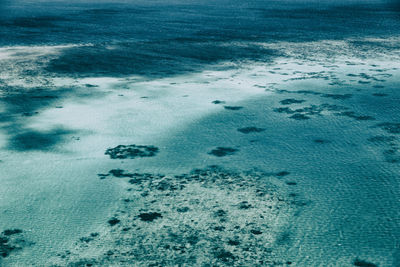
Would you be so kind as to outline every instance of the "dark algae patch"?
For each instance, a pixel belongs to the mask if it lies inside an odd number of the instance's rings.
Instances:
[[[314,139],[313,142],[319,144],[326,144],[331,142],[329,140],[321,139]]]
[[[262,233],[260,230],[256,229],[252,229],[250,232],[255,235],[261,235]]]
[[[114,217],[115,218],[111,218],[108,222],[110,226],[114,226],[119,223],[120,223],[120,220]]]
[[[295,114],[289,117],[289,118],[297,120],[306,120],[310,119],[310,117],[306,115],[302,114]]]
[[[252,127],[246,127],[237,129],[239,132],[246,134],[251,133],[257,133],[265,131],[265,129],[264,128]]]
[[[3,230],[3,235],[8,236],[9,236],[22,233],[23,231],[20,229],[8,229],[4,231]]]
[[[282,171],[275,174],[277,177],[282,177],[286,176],[290,174],[290,172],[286,171]]]
[[[209,154],[218,157],[222,157],[231,155],[235,154],[238,150],[239,149],[236,149],[228,147],[216,147],[218,148],[214,149],[207,154]]]
[[[44,132],[31,130],[24,131],[14,136],[9,142],[9,148],[13,150],[20,151],[47,151],[55,148],[59,144],[65,141],[67,136],[73,133],[73,131],[62,129],[64,128],[52,129],[54,130]]]
[[[354,260],[353,263],[354,266],[363,267],[378,267],[378,265],[374,264],[373,263],[362,260],[361,260],[357,258],[357,259]]]
[[[109,174],[113,175],[114,177],[121,178],[129,177],[130,178],[134,177],[134,174],[127,173],[126,174],[124,170],[120,169],[113,169],[109,171]]]
[[[313,117],[318,116],[320,117],[328,115],[334,115],[338,116],[347,117],[360,121],[364,121],[375,120],[375,118],[371,116],[367,115],[361,115],[349,110],[349,108],[343,106],[326,103],[318,105],[311,105],[296,109],[292,109],[289,107],[282,107],[274,108],[273,111],[277,113],[287,114],[290,115],[289,118],[297,120],[307,120]],[[335,96],[338,97],[337,95],[329,95],[329,97]],[[339,99],[345,99],[344,97]]]
[[[220,250],[215,253],[216,258],[223,262],[225,262],[227,263],[234,260],[235,258],[234,254],[228,251],[224,250]]]
[[[352,94],[322,94],[321,97],[330,98],[337,100],[343,100],[348,99],[352,97]]]
[[[99,233],[92,233],[88,236],[84,237],[82,237],[79,239],[81,242],[88,243],[92,241],[97,237],[99,236]]]
[[[111,159],[131,159],[145,157],[152,157],[156,155],[159,151],[158,147],[153,146],[139,145],[119,145],[116,147],[112,148],[108,148],[105,153],[105,155],[109,155]]]
[[[376,97],[384,97],[389,95],[385,93],[384,93],[373,93],[372,95]]]
[[[297,104],[305,102],[305,100],[301,100],[290,98],[289,99],[285,99],[280,101],[280,102],[282,105],[286,105]]]
[[[287,107],[278,107],[280,108],[275,108],[273,111],[278,113],[282,113],[291,114],[295,113],[295,111]]]
[[[151,222],[159,218],[162,218],[162,215],[160,213],[156,212],[151,212],[147,213],[143,213],[138,216],[142,221]]]
[[[74,251],[55,258],[54,263],[58,266],[82,266],[77,264],[88,263],[98,266],[117,266],[121,265],[154,266],[224,266],[228,265],[241,266],[271,266],[283,264],[288,261],[273,251],[277,241],[287,229],[289,219],[301,207],[291,204],[291,197],[280,193],[277,186],[277,174],[285,176],[286,172],[265,172],[260,171],[234,172],[215,166],[202,169],[196,169],[188,173],[173,175],[135,173],[136,184],[129,183],[130,177],[126,178],[127,191],[113,217],[108,223],[113,225],[107,228],[109,232],[95,237],[91,236],[81,240]],[[270,184],[270,180],[276,181]]]
[[[243,109],[243,107],[239,106],[225,106],[223,107],[227,110],[237,111]]]
[[[387,143],[392,142],[396,140],[396,137],[394,136],[389,136],[377,135],[379,136],[374,136],[367,139],[369,142],[376,143]]]
[[[391,134],[400,134],[400,123],[388,122],[383,122],[385,123],[380,123],[375,126],[378,127],[382,129]]]
[[[23,231],[20,229],[5,229],[0,235],[0,266],[1,264],[1,258],[5,258],[9,256],[12,253],[22,250],[25,246],[30,244],[26,241],[25,241],[22,235]]]
[[[395,135],[377,135],[371,137],[367,139],[371,145],[375,146],[375,149],[381,150],[383,160],[388,163],[400,163],[400,145],[398,139]],[[373,127],[378,127],[390,134],[400,134],[400,123],[379,123]]]
[[[149,40],[141,42],[135,41],[128,41],[125,35],[122,41],[114,43],[114,49],[109,49],[107,43],[98,42],[92,46],[75,47],[64,50],[61,56],[51,60],[46,67],[46,71],[53,74],[64,75],[69,75],[75,77],[100,77],[107,76],[120,77],[134,75],[141,75],[153,78],[177,75],[200,70],[206,64],[211,64],[223,60],[236,61],[240,58],[268,58],[272,56],[274,51],[257,46],[251,45],[242,46],[232,45],[227,46],[211,42],[207,42],[185,41],[174,33],[168,42],[155,42],[152,35],[144,38]],[[135,25],[144,21],[140,20],[129,23]],[[135,31],[132,32],[127,35],[131,36],[135,35]],[[161,38],[168,38],[169,34]],[[118,17],[124,14],[119,12]],[[105,28],[114,23],[109,23]],[[167,22],[159,22],[161,25]],[[155,16],[150,16],[154,20]],[[122,27],[126,28],[127,24]]]
[[[2,236],[0,236],[0,256],[4,258],[9,256],[10,253],[16,249],[17,249],[17,247],[9,243],[9,238]]]
[[[360,121],[371,120],[375,120],[375,118],[371,116],[365,115],[357,115],[355,112],[351,111],[347,111],[343,112],[337,114],[340,116],[344,116],[355,119]]]

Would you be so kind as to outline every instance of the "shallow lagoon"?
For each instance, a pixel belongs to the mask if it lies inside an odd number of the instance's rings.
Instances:
[[[181,265],[294,266],[397,266],[399,262],[399,176],[399,52],[396,13],[381,4],[376,8],[354,6],[350,8],[323,6],[311,10],[309,5],[286,8],[277,3],[266,7],[262,1],[255,1],[240,10],[230,6],[208,10],[204,4],[173,5],[161,11],[156,3],[132,6],[124,12],[124,4],[52,4],[50,9],[33,9],[26,15],[28,2],[2,3],[4,9],[15,10],[2,20],[1,27],[10,31],[0,51],[1,69],[1,126],[0,149],[1,197],[0,238],[1,264],[6,266],[97,265]],[[170,16],[157,17],[166,25],[158,36],[140,29],[140,21],[147,21],[161,12],[169,12]],[[117,14],[121,15],[114,24],[84,38],[84,34]],[[292,24],[292,19],[304,26],[267,29],[270,21]],[[61,33],[76,24],[78,19],[87,21],[73,32]],[[128,21],[126,15],[135,22],[133,29],[119,27]],[[232,23],[231,10],[246,24]],[[316,19],[328,27],[315,28],[307,35]],[[172,13],[185,14],[179,22]],[[194,24],[181,30],[174,25]],[[339,18],[352,23],[344,25],[337,22]],[[268,16],[269,12],[277,9],[281,11]],[[340,17],[338,10],[348,10]],[[211,17],[224,19],[217,23]],[[66,17],[71,12],[80,16]],[[59,14],[52,17],[42,13]]]

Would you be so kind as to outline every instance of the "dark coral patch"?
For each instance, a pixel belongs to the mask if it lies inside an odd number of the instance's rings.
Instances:
[[[282,113],[291,114],[295,113],[295,111],[287,107],[278,107],[280,108],[275,108],[273,111],[278,113]]]
[[[352,97],[352,94],[324,94],[320,96],[322,96],[322,97],[335,99],[336,100],[341,100],[348,99]]]
[[[252,205],[250,204],[246,201],[241,201],[243,202],[239,203],[239,209],[248,209],[252,208]]]
[[[109,174],[103,174],[100,173],[96,175],[101,179],[105,179],[108,175],[109,177]]]
[[[7,229],[0,234],[0,258],[4,258],[8,257],[11,253],[22,249],[24,245],[26,245],[27,244],[25,240],[21,238],[21,235],[23,231],[19,229]],[[0,260],[0,264],[1,266],[1,262]]]
[[[143,213],[138,216],[142,221],[151,222],[159,218],[162,218],[162,214],[161,214],[157,212],[151,212],[147,213]]]
[[[236,149],[228,147],[216,147],[218,148],[214,149],[207,154],[213,155],[218,157],[222,157],[235,154],[238,150],[239,149]]]
[[[244,107],[238,106],[225,106],[223,107],[227,110],[231,110],[236,111],[241,109]]]
[[[374,93],[371,95],[378,97],[384,97],[389,95],[385,93],[384,93]]]
[[[119,145],[116,147],[107,149],[105,153],[105,155],[109,155],[111,159],[125,159],[129,158],[132,159],[140,157],[152,157],[156,155],[159,151],[158,147],[153,146],[139,145]]]
[[[222,261],[223,262],[227,262],[231,261],[235,259],[235,257],[231,252],[224,250],[220,250],[215,253],[216,258]]]
[[[237,129],[239,132],[246,134],[251,133],[256,133],[265,131],[265,129],[264,128],[252,127],[246,127]]]
[[[331,143],[330,142],[329,140],[321,139],[314,139],[314,141],[313,139],[314,143],[321,144]]]
[[[289,117],[289,118],[297,120],[306,120],[310,119],[310,117],[306,115],[302,114],[298,114],[300,113],[296,114],[295,114]]]
[[[380,123],[375,126],[378,127],[384,130],[389,133],[394,134],[400,134],[400,123],[384,122],[385,123]]]
[[[125,173],[125,171],[121,169],[113,169],[109,171],[109,174],[113,175],[115,177],[120,178],[124,178],[126,177],[131,178],[132,178],[136,175],[129,173]]]
[[[111,218],[108,222],[110,226],[114,226],[119,223],[120,223],[120,220],[114,217],[115,218]]]
[[[289,118],[297,120],[306,120],[311,118],[311,116],[324,116],[323,112],[327,111],[332,112],[336,111],[337,112],[341,111],[343,112],[347,110],[348,110],[348,108],[341,106],[324,103],[325,104],[317,105],[312,105],[296,109],[292,109],[288,107],[284,107],[274,108],[273,111],[279,113],[293,114]],[[339,115],[344,115],[342,114],[336,114]]]
[[[4,231],[3,232],[2,234],[6,236],[9,236],[22,233],[23,231],[20,229],[8,229]]]
[[[347,112],[342,112],[337,115],[339,115],[344,116],[355,119],[360,121],[371,120],[375,120],[375,118],[371,116],[365,115],[357,115],[355,112],[351,111],[345,111]]]
[[[379,136],[374,136],[370,138],[366,139],[370,142],[375,143],[387,143],[395,141],[397,139],[393,136],[385,136],[377,135]]]
[[[257,229],[252,229],[250,232],[255,235],[259,235],[263,233],[259,230]]]
[[[286,176],[290,174],[291,173],[286,171],[282,171],[280,172],[279,172],[275,174],[277,177],[281,177]]]
[[[286,105],[297,104],[305,102],[305,100],[299,100],[291,98],[287,99],[285,99],[279,102],[283,105]]]
[[[357,259],[354,260],[353,263],[355,266],[364,267],[377,267],[377,265],[363,260],[361,260],[357,258]]]
[[[17,248],[9,243],[9,239],[5,237],[0,236],[0,256],[4,258],[8,257],[11,252]]]

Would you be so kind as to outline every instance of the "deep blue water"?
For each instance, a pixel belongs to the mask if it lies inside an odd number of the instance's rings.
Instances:
[[[89,44],[94,46],[88,47],[72,48],[64,52],[62,56],[52,62],[46,69],[51,72],[75,75],[119,75],[138,74],[152,76],[164,76],[201,69],[204,65],[221,61],[264,60],[277,55],[277,52],[261,47],[255,43],[285,41],[296,42],[326,40],[339,40],[349,38],[370,37],[383,38],[400,34],[400,16],[395,9],[385,3],[376,3],[315,1],[261,1],[132,1],[119,2],[99,1],[2,1],[0,9],[0,45]]]

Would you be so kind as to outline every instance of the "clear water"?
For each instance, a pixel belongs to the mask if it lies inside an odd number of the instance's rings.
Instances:
[[[396,2],[262,1],[17,1],[0,0],[0,230],[19,228],[24,230],[25,244],[0,260],[0,266],[50,266],[48,259],[72,247],[79,238],[91,232],[108,232],[106,222],[116,209],[124,190],[119,181],[98,179],[97,174],[120,168],[150,172],[182,173],[212,165],[238,170],[259,169],[270,172],[288,171],[288,175],[280,178],[283,190],[298,194],[304,203],[285,229],[285,238],[276,244],[275,252],[295,266],[400,266],[400,260],[400,171],[400,119],[399,115],[400,43],[400,15]],[[104,155],[105,150],[120,144],[143,144],[159,146],[160,152],[156,157],[114,162]],[[233,155],[218,158],[208,153],[217,146],[238,149]],[[263,130],[246,133],[237,130],[253,126]],[[296,182],[296,186],[287,186],[285,182]],[[221,104],[212,104],[216,100],[226,101]]]

